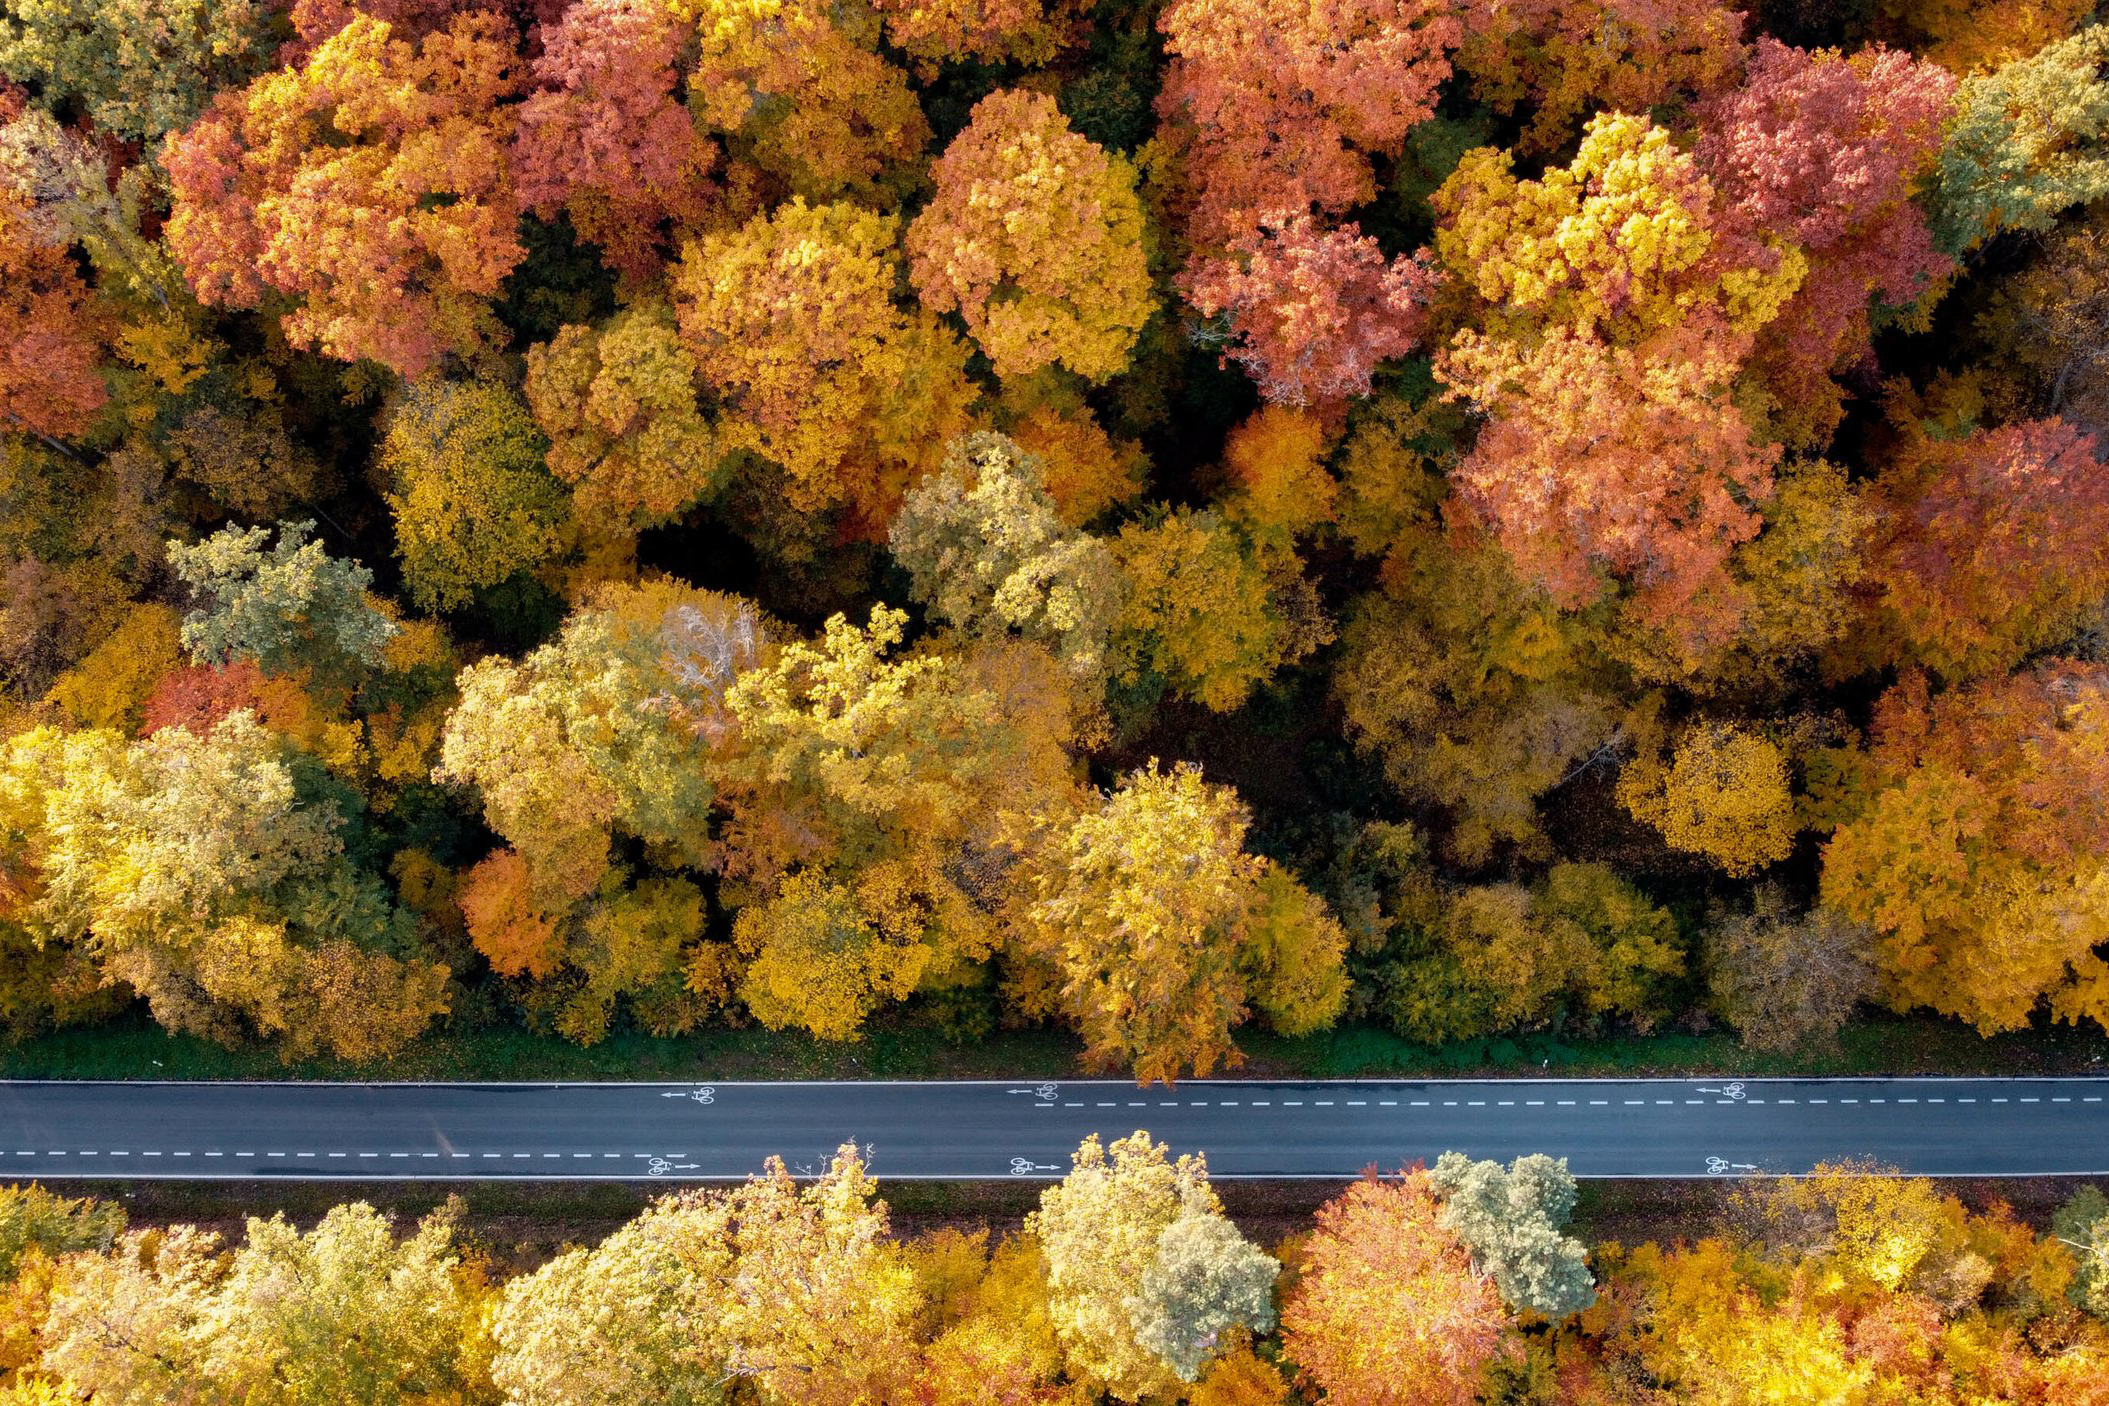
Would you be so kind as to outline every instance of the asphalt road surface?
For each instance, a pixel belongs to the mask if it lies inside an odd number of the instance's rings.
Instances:
[[[144,1082],[0,1082],[0,1178],[159,1178],[705,1180],[746,1177],[774,1153],[799,1174],[817,1171],[842,1141],[859,1142],[880,1179],[1056,1178],[1087,1133],[1111,1139],[1142,1128],[1179,1151],[1205,1151],[1215,1177],[1347,1179],[1372,1166],[1389,1170],[1451,1150],[1504,1160],[1529,1151],[1564,1156],[1582,1177],[1669,1177],[1801,1173],[1820,1161],[1865,1156],[1914,1174],[1964,1176],[2109,1175],[2109,1079],[2004,1079],[1700,1080],[1185,1082],[1172,1089],[1108,1081],[835,1082],[675,1084],[356,1084]]]

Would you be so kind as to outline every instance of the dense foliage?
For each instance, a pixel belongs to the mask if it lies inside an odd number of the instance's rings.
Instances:
[[[1589,0],[17,0],[0,18],[0,1024],[13,1037],[141,1009],[168,1028],[353,1060],[395,1053],[436,1025],[519,1024],[572,1042],[748,1022],[841,1042],[914,1021],[969,1041],[1004,1023],[1072,1030],[1089,1064],[1163,1079],[1238,1066],[1243,1026],[1294,1036],[1365,1021],[1414,1041],[1733,1024],[1753,1047],[1819,1049],[1864,1002],[2005,1031],[2050,1019],[2109,1026],[2109,474],[2109,35],[2080,2]],[[1152,1319],[1088,1349],[1088,1380],[1133,1385],[1191,1357],[1185,1328]],[[978,1336],[945,1351],[962,1380],[1052,1359]],[[1456,1248],[1432,1242],[1383,1267],[1413,1285],[1455,1274]],[[1238,1256],[1198,1228],[1178,1241],[1237,1299]],[[1341,1208],[1334,1229],[1421,1213],[1393,1188]],[[1119,1312],[1061,1292],[1046,1311],[1056,1339]],[[1458,1327],[1434,1345],[1517,1362],[1508,1337]],[[1305,1379],[1381,1369],[1314,1355]]]
[[[0,1189],[0,1400],[15,1406],[177,1406],[204,1401],[296,1406],[1126,1406],[2097,1406],[2109,1371],[2109,1199],[2083,1187],[2040,1233],[1997,1203],[1974,1212],[1926,1182],[1882,1177],[1863,1165],[1820,1166],[1805,1180],[1747,1184],[1725,1197],[1693,1242],[1583,1245],[1565,1231],[1576,1188],[1563,1163],[1537,1155],[1503,1166],[1446,1153],[1437,1169],[1351,1183],[1273,1251],[1250,1242],[1223,1210],[1200,1157],[1178,1157],[1140,1132],[1106,1147],[1090,1139],[1020,1229],[897,1233],[854,1144],[801,1183],[777,1160],[742,1186],[667,1194],[603,1239],[523,1264],[452,1203],[404,1228],[361,1203],[338,1205],[305,1229],[276,1214],[231,1239],[187,1224],[135,1229],[115,1204],[63,1200],[35,1187]]]

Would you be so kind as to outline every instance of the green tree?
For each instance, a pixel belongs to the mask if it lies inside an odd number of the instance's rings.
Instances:
[[[1281,1267],[1271,1255],[1245,1239],[1223,1215],[1188,1204],[1159,1237],[1155,1258],[1142,1275],[1129,1310],[1137,1342],[1160,1357],[1183,1382],[1195,1382],[1234,1329],[1267,1332],[1274,1324],[1272,1289]]]
[[[376,667],[398,627],[374,606],[367,592],[373,575],[357,563],[332,557],[310,537],[314,523],[280,523],[275,544],[266,550],[270,529],[229,526],[193,546],[171,540],[166,549],[171,568],[193,594],[195,605],[182,622],[182,645],[198,661],[216,666],[249,659],[270,674],[307,668],[322,680],[348,680],[358,670]]]
[[[1492,1160],[1473,1161],[1456,1152],[1445,1152],[1430,1173],[1430,1182],[1445,1197],[1440,1223],[1455,1232],[1471,1252],[1475,1269],[1491,1277],[1506,1303],[1556,1320],[1590,1306],[1597,1296],[1582,1243],[1562,1234],[1575,1205],[1576,1185],[1565,1161],[1536,1153],[1514,1159],[1506,1170]]]
[[[1937,165],[1931,228],[1939,245],[1958,255],[2005,230],[2048,232],[2063,211],[2109,194],[2109,83],[2101,74],[2109,53],[2109,26],[2097,25],[1963,82]]]

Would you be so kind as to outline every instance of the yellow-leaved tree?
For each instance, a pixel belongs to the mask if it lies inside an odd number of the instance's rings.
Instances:
[[[821,1176],[801,1186],[775,1157],[761,1175],[736,1188],[670,1196],[591,1250],[573,1250],[509,1284],[493,1319],[493,1379],[516,1402],[717,1402],[726,1383],[747,1381],[764,1401],[789,1406],[852,1406],[899,1398],[914,1374],[916,1287],[907,1257],[889,1235],[888,1214],[854,1144],[844,1144]]]
[[[1672,848],[1701,855],[1730,875],[1745,875],[1788,856],[1796,833],[1787,759],[1777,744],[1753,729],[1730,722],[1701,721],[1683,728],[1666,763],[1656,754],[1644,753],[1620,773],[1618,797],[1634,817],[1657,828]]]
[[[969,857],[995,843],[1003,813],[1067,788],[1068,695],[1051,660],[1034,645],[994,646],[1040,659],[1039,678],[1000,694],[983,667],[989,656],[931,652],[889,657],[902,638],[906,614],[880,605],[863,629],[833,616],[819,641],[786,643],[769,661],[740,675],[726,698],[735,729],[711,764],[730,809],[725,866],[728,896],[742,905],[733,936],[749,964],[740,992],[759,1019],[773,1028],[795,1025],[830,1039],[852,1039],[872,1011],[917,989],[958,985],[996,944],[990,894],[979,892]]]
[[[1191,764],[1164,771],[1153,765],[1133,773],[1093,807],[1042,817],[1015,880],[1013,955],[1024,968],[1017,983],[1077,1027],[1086,1042],[1086,1057],[1101,1066],[1129,1066],[1142,1082],[1242,1063],[1230,1033],[1257,1004],[1277,1029],[1300,1034],[1328,1026],[1345,1006],[1344,932],[1324,907],[1284,871],[1243,849],[1250,816],[1231,788],[1208,784]]]
[[[784,469],[792,508],[807,512],[844,505],[869,528],[881,529],[908,484],[937,464],[946,443],[967,429],[974,390],[965,377],[965,347],[928,312],[912,317],[892,301],[899,270],[896,218],[845,203],[810,205],[796,198],[734,230],[712,234],[688,246],[672,280],[681,337],[703,381],[723,400],[727,412],[720,426],[725,448],[750,450]]]
[[[1158,1398],[1195,1379],[1224,1337],[1240,1328],[1268,1329],[1274,1320],[1270,1293],[1279,1267],[1271,1257],[1244,1240],[1223,1214],[1200,1156],[1169,1157],[1166,1147],[1138,1131],[1106,1147],[1094,1133],[1079,1146],[1067,1177],[1042,1193],[1040,1208],[1028,1218],[1027,1228],[1042,1248],[1047,1266],[1050,1316],[1073,1377],[1126,1403]]]

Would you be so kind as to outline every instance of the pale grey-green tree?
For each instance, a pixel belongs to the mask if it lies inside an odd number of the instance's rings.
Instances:
[[[1162,1358],[1182,1381],[1194,1382],[1223,1343],[1224,1334],[1241,1327],[1263,1333],[1273,1326],[1272,1288],[1281,1267],[1273,1257],[1249,1241],[1221,1213],[1191,1202],[1159,1238],[1155,1259],[1144,1272],[1128,1307],[1137,1342]]]
[[[193,594],[194,607],[182,620],[182,645],[201,662],[220,665],[250,659],[268,674],[310,668],[318,678],[343,680],[380,663],[383,650],[398,627],[375,607],[367,593],[373,574],[358,563],[330,556],[319,541],[310,540],[314,522],[280,523],[274,544],[270,529],[228,526],[192,546],[172,540],[166,549],[171,566]]]
[[[1561,1233],[1573,1211],[1577,1190],[1566,1160],[1535,1154],[1517,1158],[1505,1169],[1495,1160],[1475,1161],[1447,1151],[1430,1172],[1430,1181],[1445,1197],[1440,1222],[1459,1236],[1471,1253],[1475,1269],[1489,1276],[1511,1307],[1530,1310],[1555,1320],[1589,1306],[1596,1298],[1583,1244]]]
[[[1063,523],[1043,484],[1039,461],[1001,434],[981,432],[962,437],[949,448],[941,470],[910,491],[891,527],[890,544],[895,558],[910,574],[912,594],[940,620],[973,637],[1014,633],[1047,644],[1075,675],[1096,680],[1104,670],[1107,641],[1119,611],[1123,580],[1110,550],[1100,541]]]

